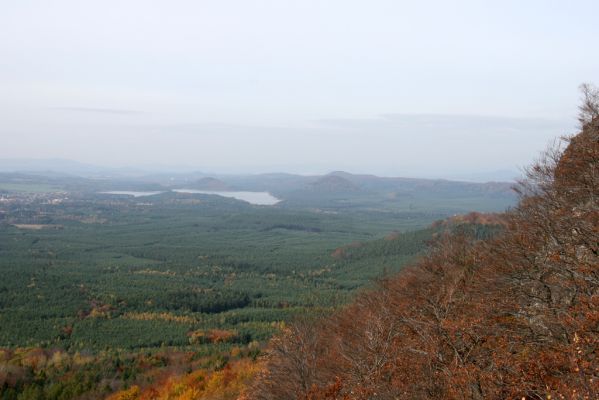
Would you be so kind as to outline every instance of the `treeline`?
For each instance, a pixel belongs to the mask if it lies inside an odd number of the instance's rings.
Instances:
[[[163,367],[168,364],[168,357],[160,354],[141,354],[134,356],[116,352],[93,356],[89,353],[76,353],[71,355],[64,351],[35,348],[31,349],[20,348],[15,350],[5,349],[0,349],[0,398],[4,400],[60,400],[85,397],[86,398],[101,398],[105,397],[116,389],[134,382],[149,369]]]
[[[547,151],[528,171],[528,178],[519,186],[520,204],[505,215],[501,234],[489,238],[466,229],[439,235],[431,252],[416,264],[393,277],[381,280],[375,289],[360,295],[347,307],[331,317],[299,320],[271,342],[266,359],[266,369],[247,394],[250,399],[515,399],[596,399],[599,388],[599,105],[595,102],[582,120],[583,132],[567,140],[567,148]]]
[[[194,352],[171,349],[149,350],[138,352],[107,351],[96,355],[86,352],[71,354],[61,350],[36,348],[0,349],[0,400],[54,400],[83,399],[178,399],[234,399],[260,367],[254,360],[259,351],[256,343],[247,346],[234,346],[211,352],[199,351]],[[211,331],[211,340],[226,340],[228,332],[223,331]]]
[[[193,292],[182,290],[168,292],[163,296],[156,296],[154,303],[155,307],[159,309],[174,310],[179,310],[206,313],[218,313],[229,310],[248,306],[251,300],[249,294],[241,292],[222,289],[218,291],[202,292]]]

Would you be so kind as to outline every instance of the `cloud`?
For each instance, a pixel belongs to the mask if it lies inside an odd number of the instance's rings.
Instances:
[[[121,115],[132,115],[143,114],[145,111],[122,109],[101,108],[81,107],[50,107],[55,110],[68,111],[90,113],[114,114]]]

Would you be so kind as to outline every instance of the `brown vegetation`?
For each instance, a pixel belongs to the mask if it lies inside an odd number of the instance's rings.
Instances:
[[[168,377],[158,384],[143,389],[136,385],[124,390],[115,393],[108,397],[107,400],[231,400],[239,398],[248,382],[252,379],[258,369],[258,364],[248,359],[242,359],[228,364],[223,368],[217,371],[202,369],[197,370],[182,376],[174,376]]]
[[[507,226],[507,220],[504,214],[494,213],[486,213],[473,212],[463,215],[456,215],[447,219],[435,222],[432,226],[434,228],[450,228],[457,225],[464,224],[489,225],[496,226]]]
[[[489,240],[477,240],[463,232],[439,236],[429,255],[397,276],[381,280],[377,289],[360,295],[354,302],[332,317],[310,321],[303,320],[287,328],[283,334],[272,341],[266,359],[267,366],[248,393],[250,399],[515,399],[596,399],[599,387],[599,121],[592,91],[585,91],[586,100],[581,110],[582,133],[568,140],[566,150],[549,150],[528,171],[528,178],[520,184],[521,204],[502,218],[503,233]]]
[[[340,247],[336,249],[331,253],[331,257],[332,257],[336,259],[346,259],[348,256],[348,252],[349,250],[359,248],[363,246],[363,244],[359,242],[355,242],[348,245]],[[390,240],[392,239],[387,239]]]

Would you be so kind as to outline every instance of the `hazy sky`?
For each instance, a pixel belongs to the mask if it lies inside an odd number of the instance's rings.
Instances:
[[[513,170],[528,163],[556,136],[574,132],[579,83],[599,82],[598,1],[531,0],[521,1],[282,0],[154,1],[148,0],[54,1],[0,0],[0,158],[62,158],[110,166],[185,165],[213,171],[232,172],[286,171],[307,173],[341,169],[379,174],[447,177],[474,171]]]

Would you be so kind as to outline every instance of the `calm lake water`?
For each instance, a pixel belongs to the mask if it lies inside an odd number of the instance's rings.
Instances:
[[[148,196],[159,194],[165,192],[157,191],[106,191],[104,192],[99,192],[103,194],[122,195],[127,195],[135,197],[139,197]]]
[[[186,189],[175,189],[174,192],[182,193],[203,194],[215,195],[232,198],[248,202],[252,204],[259,205],[273,205],[281,201],[267,192],[256,192],[234,191],[209,191]]]
[[[257,192],[235,191],[207,191],[188,189],[174,189],[173,192],[181,193],[202,194],[217,195],[219,196],[233,198],[257,205],[272,205],[276,204],[281,200],[266,192]],[[136,197],[150,196],[162,193],[161,191],[105,191],[100,193],[104,194],[121,195],[126,195]]]

